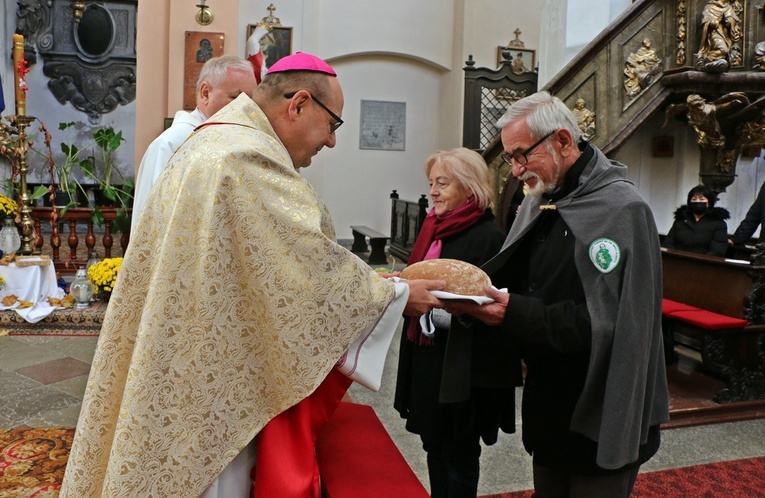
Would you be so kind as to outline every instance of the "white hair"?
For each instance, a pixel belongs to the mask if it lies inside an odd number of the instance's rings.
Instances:
[[[254,72],[254,68],[249,61],[236,56],[228,55],[224,55],[218,57],[212,58],[205,62],[201,70],[196,86],[197,94],[203,82],[207,82],[213,88],[221,84],[226,77],[228,69],[232,69]]]
[[[575,143],[580,142],[581,134],[577,121],[571,110],[558,98],[550,95],[547,91],[541,91],[526,97],[512,104],[502,117],[497,121],[496,126],[502,128],[519,119],[526,118],[530,138],[537,139],[550,132],[564,128],[570,132]]]

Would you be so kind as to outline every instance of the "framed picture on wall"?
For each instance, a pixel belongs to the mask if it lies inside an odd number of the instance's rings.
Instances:
[[[224,45],[224,33],[202,32],[185,31],[184,77],[183,110],[194,110],[196,107],[196,85],[201,69],[205,62],[211,58],[223,55]]]
[[[266,67],[269,68],[276,62],[282,58],[292,53],[292,27],[275,27],[270,27],[270,31],[263,36],[259,42],[264,55]],[[247,30],[247,35],[246,40],[248,40],[258,26],[257,24],[249,24]]]
[[[500,66],[505,57],[503,56],[503,52],[510,55],[512,58],[512,71],[516,74],[521,74],[534,71],[536,66],[535,55],[535,50],[514,47],[500,46],[498,48],[498,66]]]

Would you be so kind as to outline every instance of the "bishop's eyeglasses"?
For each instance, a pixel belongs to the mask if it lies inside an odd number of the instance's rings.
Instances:
[[[318,99],[310,92],[308,92],[313,101],[325,110],[329,115],[329,116],[335,120],[335,123],[330,123],[330,133],[334,133],[343,123],[343,120],[332,111],[324,104]],[[289,99],[293,98],[297,91],[291,92],[284,95],[285,98]]]

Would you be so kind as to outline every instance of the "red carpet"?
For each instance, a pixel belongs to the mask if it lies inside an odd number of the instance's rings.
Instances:
[[[639,474],[633,493],[631,498],[765,498],[765,457],[721,462]],[[486,496],[481,498],[531,498],[533,492],[529,490]]]

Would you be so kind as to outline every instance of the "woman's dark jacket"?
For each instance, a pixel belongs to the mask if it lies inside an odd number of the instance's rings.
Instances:
[[[752,204],[745,217],[740,223],[731,238],[734,244],[741,245],[745,243],[750,239],[760,225],[765,224],[765,183],[763,183],[753,204]],[[761,232],[760,239],[763,239],[763,235]]]
[[[394,408],[407,420],[406,427],[410,432],[437,437],[447,431],[460,432],[465,431],[478,432],[486,444],[496,443],[499,428],[508,433],[515,431],[515,387],[522,384],[521,367],[519,356],[510,357],[508,351],[516,351],[496,329],[475,320],[467,329],[456,317],[452,317],[450,329],[437,328],[433,344],[421,345],[408,340],[406,336],[407,324],[405,323],[401,339]],[[479,266],[497,254],[506,236],[496,223],[492,212],[488,209],[483,218],[463,232],[443,239],[441,258],[458,259]]]
[[[679,250],[724,257],[728,246],[727,220],[730,216],[728,211],[724,208],[714,207],[709,209],[697,222],[693,213],[692,214],[686,204],[675,211],[675,220],[663,243],[663,247]]]

